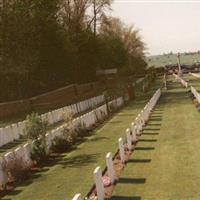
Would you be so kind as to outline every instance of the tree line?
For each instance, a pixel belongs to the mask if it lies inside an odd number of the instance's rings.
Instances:
[[[97,80],[96,74],[96,70],[100,69],[117,68],[121,76],[132,74],[140,74],[144,72],[146,66],[144,50],[145,46],[140,36],[139,31],[132,26],[128,26],[119,19],[111,16],[110,12],[112,8],[112,0],[1,0],[0,15],[0,101],[12,100],[30,97],[44,92],[73,83],[85,83]]]

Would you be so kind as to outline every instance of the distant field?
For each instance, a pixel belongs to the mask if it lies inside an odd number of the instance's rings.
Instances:
[[[147,59],[148,65],[149,67],[153,66],[157,68],[157,67],[161,67],[166,65],[177,64],[177,58],[175,54],[171,54],[173,55],[162,55],[152,56],[148,57],[148,61]],[[200,53],[197,53],[193,54],[188,54],[190,55],[185,54],[181,54],[180,58],[181,60],[181,64],[186,64],[191,65],[197,63],[199,64],[200,62]]]

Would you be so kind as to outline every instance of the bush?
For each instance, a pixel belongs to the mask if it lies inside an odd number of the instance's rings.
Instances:
[[[43,121],[37,113],[32,113],[32,114],[27,116],[26,121],[24,132],[28,138],[29,139],[33,141],[33,145],[31,154],[31,158],[36,161],[38,162],[42,160],[46,159],[47,155],[47,148],[46,141],[46,137],[45,135],[47,131],[48,123],[47,121]]]
[[[5,168],[6,172],[9,179],[11,180],[16,179],[14,180],[20,181],[26,179],[28,170],[28,168],[24,166],[22,159],[14,159],[13,162],[12,162],[7,163],[6,161]]]
[[[46,134],[48,123],[47,121],[42,121],[42,120],[38,114],[37,113],[33,113],[29,115],[26,118],[26,122],[24,132],[27,137],[32,140],[38,139],[41,136]]]
[[[76,129],[77,136],[79,137],[83,137],[87,135],[89,131],[85,126],[84,122],[83,124],[80,123]]]
[[[68,142],[66,139],[58,137],[56,137],[53,141],[51,148],[52,151],[56,153],[61,153],[65,151],[71,147],[73,145],[69,143]]]
[[[47,159],[46,143],[46,140],[44,145],[43,139],[44,140],[45,139],[40,138],[36,140],[33,143],[33,145],[31,153],[31,159],[38,162],[43,161]]]
[[[66,128],[64,128],[63,131],[63,137],[55,137],[52,143],[51,150],[56,153],[60,153],[65,151],[69,149],[76,143],[77,137],[78,135],[76,131],[72,129],[70,130]]]

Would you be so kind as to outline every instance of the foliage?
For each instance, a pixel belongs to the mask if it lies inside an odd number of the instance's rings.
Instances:
[[[5,167],[6,165],[5,169],[6,173],[7,173],[8,177],[10,180],[15,179],[18,181],[20,181],[24,180],[27,176],[28,168],[26,167],[25,166],[22,160],[23,159],[19,159],[15,158],[12,162],[6,162]]]
[[[33,140],[37,139],[41,136],[46,134],[48,123],[47,121],[42,121],[42,120],[38,114],[37,113],[33,113],[29,115],[26,118],[26,122],[24,132],[27,136],[29,139]]]
[[[75,129],[74,130],[73,121],[73,116],[74,116],[73,112],[69,109],[68,109],[63,112],[64,125],[62,132],[62,137],[55,137],[52,143],[51,151],[52,150],[54,152],[63,152],[68,149],[72,147],[72,145],[76,142],[77,136],[78,135]]]
[[[71,141],[69,141],[64,138],[59,137],[55,137],[52,144],[51,149],[52,151],[57,153],[61,153],[65,151],[71,147],[72,145]]]
[[[137,29],[125,25],[118,19],[108,17],[111,8],[112,0],[31,0],[27,1],[21,0],[4,0],[1,8],[0,17],[0,75],[1,79],[0,84],[1,93],[0,97],[0,101],[13,100],[30,97],[72,83],[83,83],[97,80],[96,73],[96,69],[107,68],[118,68],[120,75],[143,73],[146,65],[144,58],[144,52],[145,48]]]
[[[32,159],[38,161],[45,159],[47,155],[47,150],[46,139],[45,135],[47,131],[47,127],[48,125],[47,121],[42,121],[42,120],[37,113],[32,113],[32,114],[27,116],[26,121],[25,127],[24,131],[28,138],[29,140],[30,138],[33,142],[32,153]]]

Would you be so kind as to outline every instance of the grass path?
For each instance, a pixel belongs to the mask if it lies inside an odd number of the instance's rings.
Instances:
[[[200,116],[188,95],[187,90],[182,88],[180,84],[171,82],[169,85],[169,90],[164,93],[158,105],[142,135],[133,154],[131,159],[127,165],[115,189],[112,200],[169,200],[173,199],[186,200],[198,200],[200,196],[199,184],[200,186],[200,139]]]
[[[154,87],[145,95],[141,96],[141,98],[135,101],[131,104],[118,113],[101,128],[97,130],[83,143],[77,146],[75,150],[70,153],[63,154],[56,162],[52,163],[45,167],[39,172],[33,175],[32,179],[28,181],[23,183],[23,185],[17,187],[13,192],[6,196],[1,199],[4,200],[36,200],[71,200],[74,194],[78,193],[82,193],[82,195],[86,195],[93,183],[93,178],[92,174],[95,167],[99,165],[103,168],[105,165],[105,157],[106,153],[110,151],[114,153],[117,149],[117,140],[120,136],[124,135],[125,129],[130,126],[131,123],[144,106],[149,99],[160,85],[158,80]]]
[[[186,75],[185,74],[183,78],[187,81],[188,81],[190,85],[194,87],[199,91],[200,91],[200,79],[191,75],[187,74]]]

